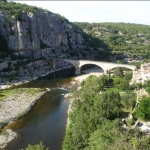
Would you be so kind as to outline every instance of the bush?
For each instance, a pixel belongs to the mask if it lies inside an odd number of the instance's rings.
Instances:
[[[142,97],[142,98],[139,103],[138,106],[138,107],[135,112],[135,116],[138,118],[140,118],[145,121],[146,121],[150,120],[150,98],[148,97]]]
[[[47,149],[43,148],[45,147],[42,143],[41,141],[40,144],[35,145],[31,145],[29,144],[27,148],[24,150],[49,150],[49,148],[45,148]]]
[[[134,120],[132,119],[127,119],[126,121],[128,126],[130,126],[134,124]]]
[[[123,77],[124,73],[123,75],[123,69],[119,67],[115,68],[114,72],[114,76],[119,77]]]

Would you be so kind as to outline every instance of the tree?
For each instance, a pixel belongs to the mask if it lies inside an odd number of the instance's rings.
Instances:
[[[124,73],[123,75],[123,69],[119,67],[115,68],[114,72],[114,76],[121,77],[123,77]]]
[[[7,2],[7,0],[0,0],[0,2]]]
[[[125,72],[124,78],[128,81],[130,81],[132,78],[132,73],[131,72],[127,72],[126,74]]]
[[[8,67],[9,69],[10,67],[12,63],[13,62],[9,62],[7,63]]]
[[[135,116],[138,118],[140,118],[144,120],[145,121],[146,121],[150,120],[150,98],[148,97],[144,97],[146,96],[142,97],[142,99],[141,99],[135,112]]]
[[[113,79],[111,78],[107,75],[100,75],[102,76],[98,77],[104,87],[108,87],[112,85],[113,83]]]
[[[41,141],[40,144],[32,145],[29,144],[27,148],[24,150],[49,150],[49,148],[44,149],[46,148],[45,147]]]
[[[121,108],[122,108],[121,100],[119,92],[118,92],[109,91],[105,92],[100,95],[99,94],[99,98],[98,96],[94,106],[96,111],[96,113],[98,113],[100,117],[108,119],[112,119],[111,120],[116,118],[119,117],[121,110],[122,112]]]
[[[86,100],[90,99],[94,99],[92,98],[96,96],[95,95],[104,89],[104,86],[102,81],[101,78],[97,78],[96,76],[92,75],[90,76],[86,79],[86,83],[85,81],[84,84],[81,85],[82,97],[82,98]]]
[[[117,78],[114,79],[114,83],[115,87],[121,90],[129,90],[129,82],[126,80],[122,78],[117,77]]]
[[[144,132],[140,132],[139,130],[133,130],[127,131],[129,130],[124,130],[120,127],[119,122],[117,119],[115,121],[111,121],[105,120],[102,124],[96,131],[92,133],[89,139],[89,144],[87,148],[87,150],[149,150],[150,138],[150,137],[146,136]]]
[[[123,105],[126,109],[130,109],[131,108],[133,110],[135,106],[136,102],[136,94],[130,91],[128,91],[122,96],[122,100],[121,100]]]
[[[136,87],[139,91],[142,87],[142,83],[136,83]]]
[[[145,86],[146,86],[146,90],[149,94],[150,92],[150,80],[147,80]]]

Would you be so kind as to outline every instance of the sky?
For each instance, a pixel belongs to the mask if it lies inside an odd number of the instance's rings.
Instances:
[[[61,14],[59,15],[63,16],[72,22],[90,22],[90,23],[94,22],[98,23],[105,22],[119,22],[130,23],[141,24],[150,25],[150,21],[149,17],[150,13],[150,1],[34,1],[21,1],[23,0],[18,1],[12,0],[15,2],[24,3],[26,4],[44,8],[54,13]]]

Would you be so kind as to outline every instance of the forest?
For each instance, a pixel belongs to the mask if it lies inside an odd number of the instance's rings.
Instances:
[[[5,0],[0,0],[0,10],[6,10],[7,12],[7,19],[9,22],[10,24],[11,22],[12,17],[13,15],[15,19],[19,21],[22,21],[22,12],[30,12],[35,13],[36,11],[45,12],[52,14],[55,16],[60,17],[58,18],[62,19],[63,22],[64,20],[68,22],[68,20],[64,17],[58,14],[54,13],[53,13],[50,11],[46,9],[44,9],[40,7],[32,6],[24,4],[12,2],[5,2]]]
[[[150,26],[146,25],[137,24],[125,23],[96,23],[78,22],[74,22],[73,24],[81,29],[81,34],[85,35],[85,33],[90,36],[83,36],[85,41],[89,47],[93,47],[96,49],[102,48],[106,50],[107,49],[113,54],[121,54],[131,58],[135,58],[139,57],[148,58],[150,57]],[[102,41],[100,42],[95,42],[97,41]]]
[[[131,128],[139,118],[146,121],[150,119],[150,102],[149,97],[143,97],[140,99],[140,103],[136,104],[136,94],[133,90],[143,88],[140,84],[129,86],[129,82],[131,78],[130,73],[124,74],[118,67],[114,73],[114,76],[110,76],[104,75],[98,77],[91,75],[86,80],[81,83],[81,88],[79,91],[75,85],[72,90],[73,92],[73,101],[71,105],[71,110],[69,114],[69,123],[67,127],[67,131],[65,139],[63,145],[63,150],[80,150],[78,149],[87,150],[145,150],[149,150],[150,139],[145,132],[140,131],[138,128]],[[128,129],[123,127],[122,118],[128,118],[126,121]],[[150,85],[150,83],[146,83],[145,86],[148,92]],[[133,118],[129,120],[128,115],[133,113]]]

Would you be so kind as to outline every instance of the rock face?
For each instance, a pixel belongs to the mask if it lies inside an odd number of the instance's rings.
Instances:
[[[35,55],[35,57],[40,57],[43,53],[44,52],[40,50],[47,48],[47,51],[50,52],[52,51],[56,53],[59,53],[72,50],[76,50],[79,46],[80,48],[82,43],[83,43],[83,39],[81,35],[75,32],[75,31],[71,24],[65,20],[61,19],[61,17],[57,16],[54,14],[50,12],[43,12],[35,11],[34,13],[28,12],[22,12],[22,14],[21,21],[15,20],[13,16],[12,15],[12,19],[11,23],[7,21],[7,11],[5,10],[1,10],[0,13],[0,32],[5,38],[8,42],[8,45],[10,49],[14,50],[15,53],[25,54],[23,55],[27,56]]]

